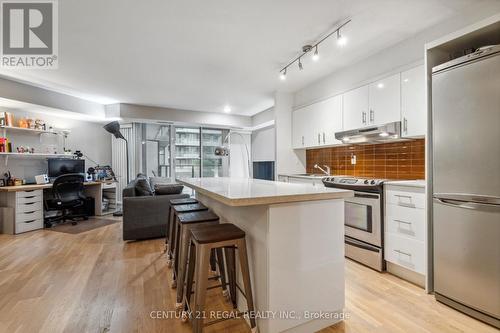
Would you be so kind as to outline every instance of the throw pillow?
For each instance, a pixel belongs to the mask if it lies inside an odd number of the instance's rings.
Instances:
[[[139,196],[151,196],[153,195],[153,191],[147,179],[145,178],[140,178],[136,179],[135,187],[136,195]]]
[[[179,184],[166,184],[160,185],[162,184],[156,184],[154,188],[155,190],[155,194],[158,195],[167,195],[178,194],[182,193],[184,186]]]

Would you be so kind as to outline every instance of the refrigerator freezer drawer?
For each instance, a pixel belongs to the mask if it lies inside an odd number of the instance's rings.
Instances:
[[[484,209],[480,206],[474,209],[469,209],[434,201],[433,205],[434,237],[434,286],[436,292],[476,310],[500,319],[500,243],[498,238],[500,234],[500,212],[488,209]]]

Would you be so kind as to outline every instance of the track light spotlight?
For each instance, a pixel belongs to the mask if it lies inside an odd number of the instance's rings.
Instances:
[[[284,81],[285,80],[286,80],[287,69],[285,68],[284,70],[280,72],[280,80]]]
[[[337,31],[337,45],[341,47],[345,46],[347,42],[347,38],[343,35],[340,33],[340,29],[338,30]]]
[[[318,61],[319,59],[318,46],[316,45],[314,53],[312,57],[313,62],[314,61]]]

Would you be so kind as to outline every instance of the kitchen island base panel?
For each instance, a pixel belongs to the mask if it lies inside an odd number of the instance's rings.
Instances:
[[[341,320],[340,314],[330,319],[312,320],[304,317],[305,310],[310,315],[317,313],[340,313],[344,307],[344,199],[336,199],[253,206],[229,206],[197,192],[197,199],[215,212],[220,218],[222,223],[233,223],[245,231],[246,235],[251,277],[255,307],[259,313],[296,314],[295,319],[270,319],[256,318],[260,333],[283,332],[313,332],[332,325]],[[241,293],[238,297],[238,307],[241,312],[246,310],[245,299]],[[238,271],[238,283],[242,285],[241,275]]]

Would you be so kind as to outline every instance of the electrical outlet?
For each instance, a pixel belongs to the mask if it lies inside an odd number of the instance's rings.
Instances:
[[[351,164],[354,165],[356,164],[356,155],[352,154],[351,155]]]

